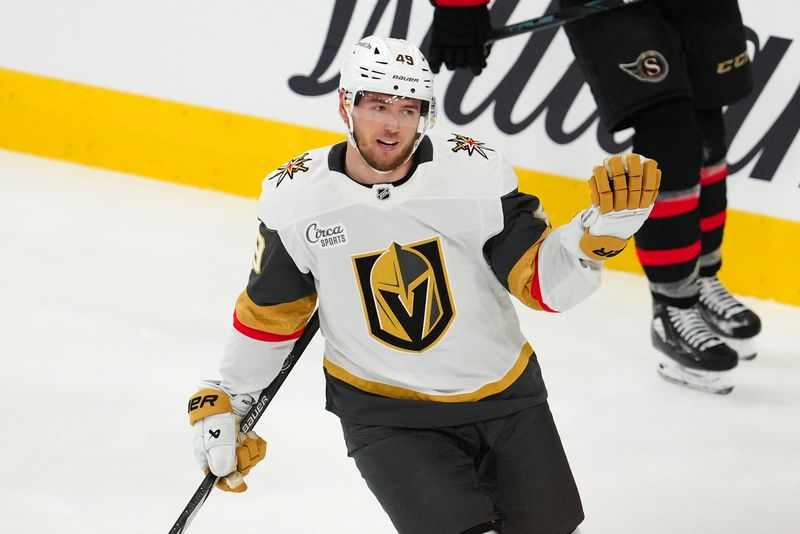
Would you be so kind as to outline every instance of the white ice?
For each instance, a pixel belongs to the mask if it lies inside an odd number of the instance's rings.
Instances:
[[[233,302],[247,280],[256,231],[254,200],[12,153],[0,151],[0,350],[5,387],[0,420],[0,533],[166,533],[202,478],[192,454],[185,406],[199,379],[216,376],[216,365],[230,329]],[[758,359],[739,365],[734,393],[724,397],[692,391],[664,382],[657,375],[648,333],[649,299],[644,278],[606,271],[602,289],[578,309],[557,317],[520,308],[525,333],[537,350],[550,394],[550,403],[583,498],[586,515],[583,534],[656,533],[797,533],[800,479],[800,308],[745,298],[765,322]],[[337,418],[325,411],[320,339],[314,341],[257,427],[269,443],[268,458],[247,477],[251,489],[241,496],[214,492],[187,531],[195,533],[391,533],[392,527],[345,452]]]

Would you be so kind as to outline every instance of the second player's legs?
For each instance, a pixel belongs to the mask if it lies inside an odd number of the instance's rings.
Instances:
[[[726,193],[726,181],[727,175],[725,127],[721,108],[706,110],[697,110],[696,114],[703,141],[703,161],[700,173],[700,203],[699,201],[701,240],[701,254],[699,260],[699,275],[703,277],[714,276],[719,271],[722,261],[721,247],[725,225],[727,204]]]
[[[698,291],[696,284],[697,263],[701,250],[699,199],[700,195],[700,170],[702,158],[702,138],[691,100],[679,98],[659,102],[640,111],[631,120],[634,130],[633,151],[658,161],[662,172],[661,188],[651,215],[636,235],[636,251],[650,284],[654,299],[665,304],[681,307],[690,307],[696,302]]]
[[[750,64],[747,58],[741,18],[735,0],[710,0],[702,2],[661,0],[637,3],[565,25],[565,29],[580,67],[590,86],[604,124],[612,131],[631,126],[635,129],[633,151],[658,161],[663,173],[661,187],[651,218],[636,235],[637,253],[650,284],[654,305],[651,338],[663,357],[658,370],[667,380],[721,394],[733,389],[727,371],[736,365],[737,353],[722,342],[700,314],[699,295],[709,293],[703,281],[717,281],[716,276],[698,277],[700,268],[704,274],[719,270],[725,213],[725,182],[718,169],[713,169],[713,150],[703,157],[703,141],[711,141],[705,148],[721,146],[719,161],[724,161],[724,132],[720,115],[695,114],[695,108],[718,109],[746,95],[750,88]],[[703,171],[704,190],[701,194],[701,167],[705,161],[708,168]],[[714,295],[722,295],[724,288],[710,287]],[[724,318],[723,325],[734,324]],[[578,0],[561,0],[563,4]]]
[[[737,365],[737,354],[708,327],[698,306],[700,287],[698,283],[699,261],[706,260],[710,269],[719,268],[719,251],[725,214],[724,179],[720,179],[722,169],[712,176],[707,172],[701,173],[704,156],[704,130],[710,127],[711,120],[702,124],[690,99],[680,98],[655,103],[632,116],[634,132],[633,150],[659,161],[663,173],[660,191],[649,219],[636,235],[636,251],[650,284],[654,307],[651,337],[654,345],[661,353],[658,370],[662,377],[672,382],[715,393],[728,393],[734,388],[728,371]],[[702,207],[701,195],[702,179],[709,188]]]
[[[760,332],[761,324],[758,316],[729,293],[716,276],[722,265],[722,254],[721,249],[727,214],[727,200],[726,195],[728,168],[726,161],[727,147],[723,114],[720,108],[698,110],[697,115],[703,138],[703,166],[701,170],[700,215],[700,227],[702,235],[702,247],[699,262],[699,305],[703,318],[718,335],[722,336],[726,343],[736,350],[740,359],[753,359],[757,352],[753,338]]]

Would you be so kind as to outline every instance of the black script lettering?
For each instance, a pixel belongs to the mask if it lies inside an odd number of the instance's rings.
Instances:
[[[596,133],[597,133],[597,140],[600,147],[609,154],[617,154],[626,151],[632,147],[633,141],[633,134],[618,143],[614,136],[614,133],[608,130],[601,121],[598,121]]]
[[[749,176],[759,180],[771,181],[789,149],[800,128],[800,86],[769,129],[750,151],[738,161],[730,163],[730,173],[733,174],[749,164],[754,158],[758,158]],[[741,128],[750,112],[783,58],[793,40],[770,36],[762,48],[757,35],[752,29],[746,27],[747,39],[754,43],[753,73],[754,85],[752,92],[744,99],[730,106],[725,113],[725,119],[729,147]]]
[[[519,122],[514,122],[511,117],[518,100],[525,87],[556,35],[558,27],[533,33],[517,60],[491,94],[473,110],[465,112],[460,108],[473,78],[472,74],[464,70],[456,71],[447,90],[444,100],[444,111],[449,120],[457,124],[466,124],[474,120],[494,103],[494,121],[500,131],[512,135],[522,132],[545,111],[545,132],[551,140],[559,144],[568,144],[582,135],[599,118],[596,112],[590,113],[573,131],[564,131],[564,121],[585,82],[579,67],[574,61],[545,98],[532,112]],[[496,2],[491,11],[492,22],[495,27],[504,25],[518,2]],[[544,12],[549,14],[557,10],[557,2],[552,0]]]
[[[511,118],[520,96],[556,35],[559,28],[550,28],[532,33],[519,57],[493,90],[473,109],[463,110],[463,102],[474,77],[467,69],[458,69],[445,89],[442,108],[444,115],[457,126],[469,124],[493,106],[493,119],[498,130],[511,135],[519,134],[544,114],[545,134],[556,144],[572,143],[596,123],[597,144],[608,153],[624,152],[631,147],[632,137],[617,141],[601,122],[596,111],[590,113],[571,131],[565,130],[564,121],[585,83],[577,63],[573,62],[544,99],[524,118],[516,122]],[[772,179],[800,130],[800,86],[759,141],[740,160],[730,163],[730,173],[734,174],[755,161],[751,173],[751,178],[768,181]],[[289,80],[289,86],[295,93],[305,96],[317,96],[336,91],[338,84],[338,74],[322,80],[339,53],[355,12],[356,0],[336,0],[327,33],[316,65],[309,75],[294,75]],[[745,28],[747,40],[755,45],[753,59],[754,89],[748,96],[727,108],[725,118],[729,147],[735,138],[765,87],[780,65],[792,40],[771,35],[762,46],[757,34],[751,28]],[[410,0],[397,0],[390,36],[400,38],[407,38],[412,4]],[[492,25],[497,28],[506,25],[520,0],[493,2],[491,9]],[[381,20],[390,13],[388,0],[377,0],[362,35],[371,35]],[[557,0],[550,0],[544,14],[557,12]],[[422,50],[427,51],[430,38],[430,28],[421,45]]]
[[[356,5],[356,0],[336,0],[327,33],[318,61],[310,75],[295,75],[289,78],[288,82],[291,89],[298,94],[306,96],[319,96],[334,91],[338,88],[338,72],[325,81],[319,80],[331,66],[341,47],[351,21]],[[390,37],[406,39],[408,32],[412,0],[398,0],[390,33]],[[362,36],[372,35],[384,14],[389,3],[389,0],[380,0],[375,3],[375,7]],[[346,43],[348,47],[352,44]]]

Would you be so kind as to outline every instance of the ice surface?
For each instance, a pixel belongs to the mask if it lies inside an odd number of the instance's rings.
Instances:
[[[229,331],[233,304],[247,278],[257,227],[253,200],[12,153],[0,151],[0,353],[6,386],[6,408],[2,409],[0,531],[7,533],[166,533],[202,478],[192,456],[185,404],[200,378],[212,377]],[[550,402],[583,498],[586,515],[583,534],[654,533],[800,533],[795,512],[800,494],[800,308],[744,298],[761,316],[765,325],[757,360],[740,364],[735,392],[723,397],[691,391],[663,382],[657,375],[648,333],[649,301],[644,278],[607,271],[602,289],[578,309],[560,316],[520,309],[526,335],[538,352],[550,393]],[[257,428],[269,442],[268,459],[247,478],[251,489],[241,496],[214,491],[188,532],[391,533],[392,527],[346,455],[337,418],[325,411],[319,339],[314,341]]]

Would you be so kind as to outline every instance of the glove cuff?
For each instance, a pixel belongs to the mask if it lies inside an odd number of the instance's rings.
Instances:
[[[192,426],[198,421],[212,415],[233,412],[229,396],[221,390],[209,388],[203,388],[190,397],[188,405],[189,421]]]
[[[629,240],[605,235],[595,236],[590,233],[587,227],[579,241],[579,246],[582,252],[590,259],[596,261],[603,261],[615,256],[622,252],[626,246]]]

